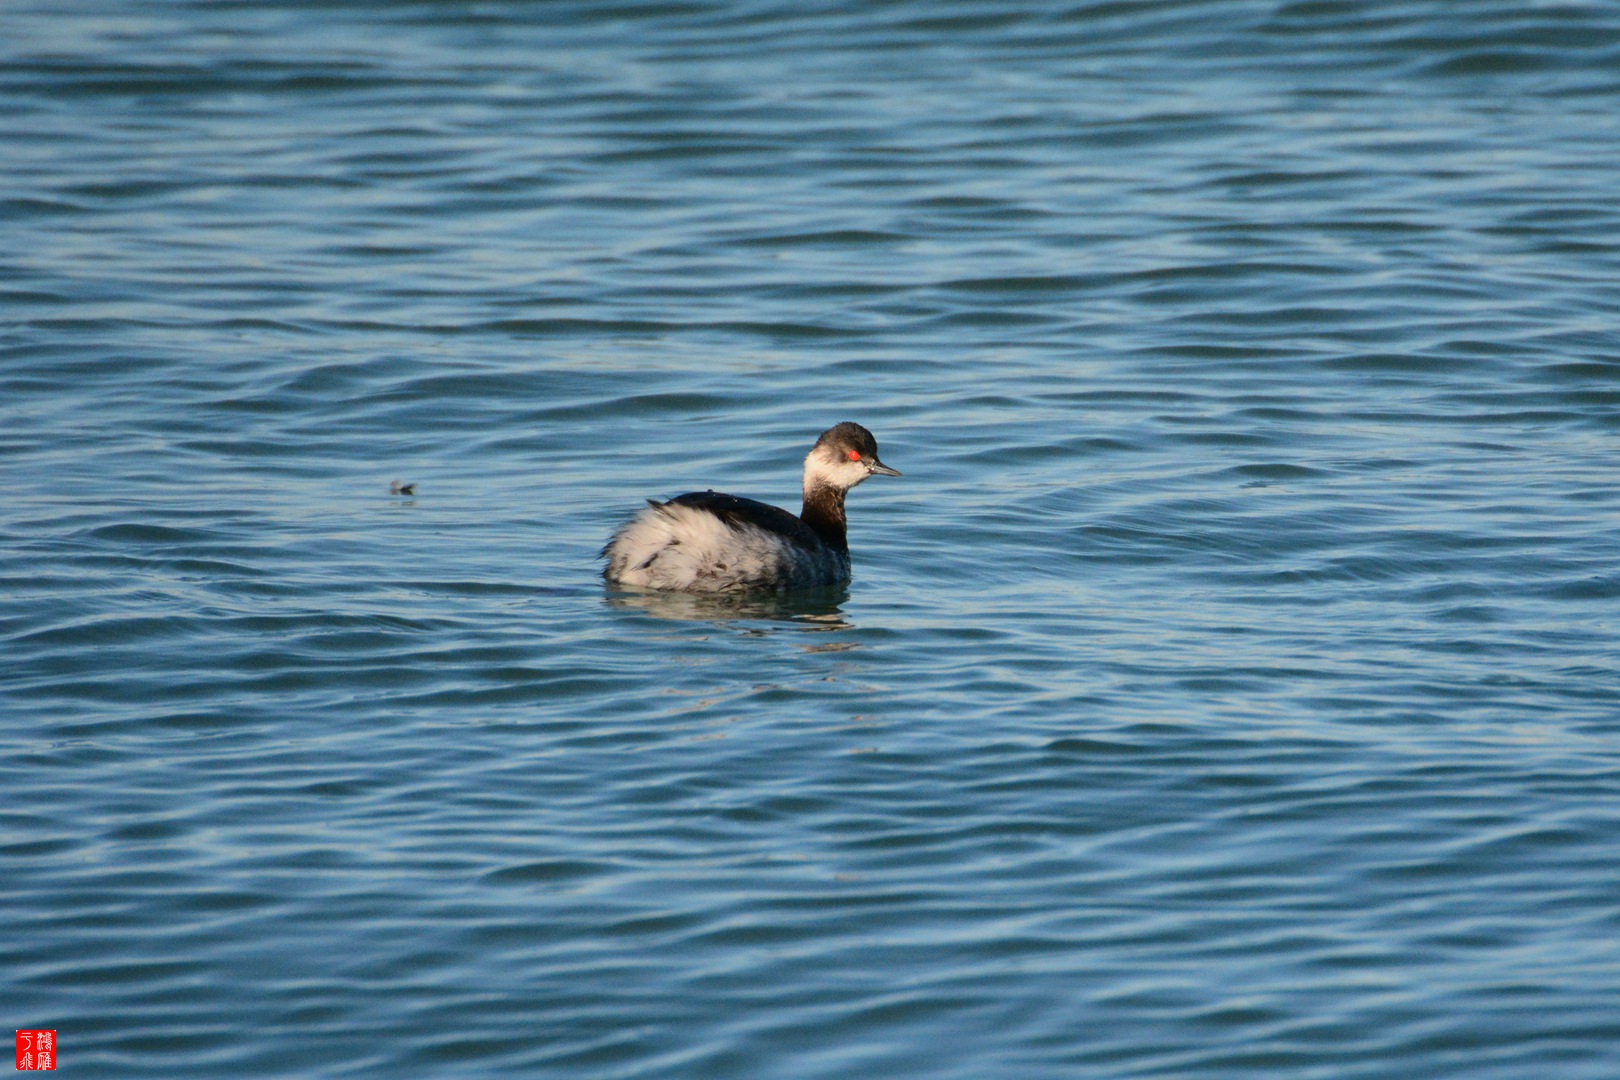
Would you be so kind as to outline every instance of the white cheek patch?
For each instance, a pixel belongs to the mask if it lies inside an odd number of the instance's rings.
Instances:
[[[806,490],[817,486],[847,489],[857,485],[870,475],[865,465],[858,461],[850,461],[845,458],[834,456],[828,451],[815,451],[806,459],[805,482]]]

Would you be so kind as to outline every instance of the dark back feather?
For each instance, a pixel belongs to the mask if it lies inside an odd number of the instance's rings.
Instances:
[[[684,494],[671,499],[669,503],[709,512],[731,526],[748,526],[779,535],[795,545],[812,549],[825,546],[823,539],[799,517],[781,508],[755,500],[709,490]]]

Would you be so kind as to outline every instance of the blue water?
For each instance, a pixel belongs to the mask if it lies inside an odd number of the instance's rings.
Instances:
[[[0,20],[0,1023],[58,1030],[63,1075],[749,1077],[1592,1078],[1620,1075],[1620,8],[1597,3],[958,2],[22,3]],[[846,418],[869,426],[902,479],[876,479],[850,496],[854,582],[829,594],[736,603],[608,594],[594,555],[639,500],[709,487],[794,506],[800,460],[819,430]]]

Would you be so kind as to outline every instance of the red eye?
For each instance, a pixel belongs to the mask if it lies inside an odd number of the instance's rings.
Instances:
[[[860,452],[856,450],[849,450],[847,453],[848,460],[853,461],[859,461],[861,457]]]

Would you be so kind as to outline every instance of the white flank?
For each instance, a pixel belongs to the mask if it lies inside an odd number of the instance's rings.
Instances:
[[[835,584],[849,578],[849,558],[822,546],[810,550],[790,543],[780,535],[747,525],[726,523],[711,512],[678,504],[649,505],[615,534],[605,551],[607,580],[621,585],[655,589],[713,592]]]

